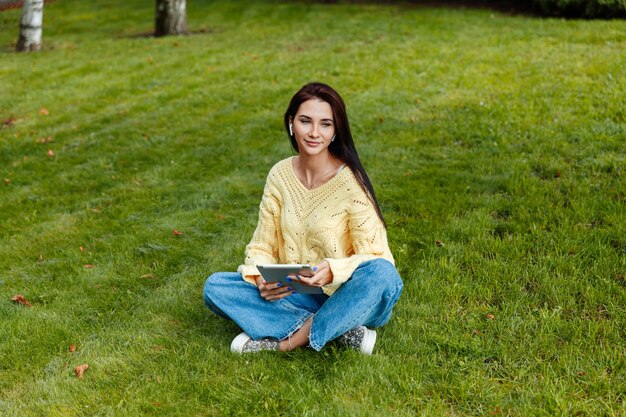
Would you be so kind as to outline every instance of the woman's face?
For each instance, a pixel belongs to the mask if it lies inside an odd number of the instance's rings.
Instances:
[[[311,99],[302,103],[292,121],[292,128],[298,148],[300,154],[311,156],[319,155],[328,152],[328,148],[335,133],[335,126],[332,109],[329,103],[316,99]]]

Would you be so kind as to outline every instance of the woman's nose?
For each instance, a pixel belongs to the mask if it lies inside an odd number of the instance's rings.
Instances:
[[[313,137],[318,137],[319,135],[319,130],[317,125],[316,124],[312,124],[311,131],[310,130],[310,135]]]

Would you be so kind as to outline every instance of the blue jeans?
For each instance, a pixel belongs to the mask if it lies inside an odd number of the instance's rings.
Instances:
[[[253,339],[257,340],[265,337],[281,340],[288,338],[313,316],[309,339],[310,346],[319,352],[325,344],[357,326],[378,327],[387,323],[391,316],[393,307],[401,295],[403,283],[394,265],[385,259],[380,258],[362,263],[354,272],[351,278],[337,289],[332,296],[320,295],[294,294],[279,300],[271,302],[262,298],[256,286],[244,281],[239,273],[215,273],[207,279],[204,288],[204,303],[211,311],[224,318],[231,319]]]

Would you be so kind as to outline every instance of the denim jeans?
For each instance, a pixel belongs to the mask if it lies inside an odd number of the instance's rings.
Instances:
[[[401,295],[403,286],[402,281],[394,265],[385,259],[380,258],[365,262],[356,269],[350,279],[339,287],[330,297],[323,295],[293,294],[282,299],[271,302],[262,298],[256,286],[244,281],[239,273],[215,273],[207,279],[204,288],[204,303],[211,311],[224,318],[231,319],[253,339],[257,340],[265,337],[281,340],[288,338],[313,316],[309,339],[310,346],[319,352],[325,344],[357,326],[378,327],[387,323],[391,316],[393,307]]]

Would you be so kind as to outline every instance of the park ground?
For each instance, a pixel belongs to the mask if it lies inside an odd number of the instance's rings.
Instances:
[[[357,3],[188,1],[190,36],[155,39],[147,35],[153,30],[154,4],[149,0],[56,1],[45,5],[44,48],[40,53],[15,54],[20,9],[0,12],[0,416],[228,416],[232,415],[393,416],[621,416],[626,415],[626,22],[548,19],[476,9]],[[389,242],[406,287],[389,324],[380,330],[374,354],[368,358],[333,344],[318,353],[306,348],[287,354],[232,355],[227,347],[239,328],[210,314],[202,303],[202,285],[211,272],[236,270],[255,225],[266,172],[277,160],[293,155],[280,120],[293,92],[313,79],[332,84],[345,98],[359,154],[374,184],[388,225]],[[80,379],[74,368],[89,365]],[[24,304],[11,300],[20,293]]]

